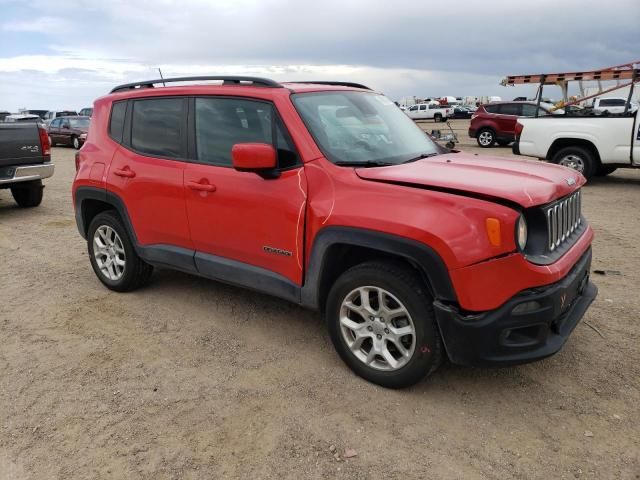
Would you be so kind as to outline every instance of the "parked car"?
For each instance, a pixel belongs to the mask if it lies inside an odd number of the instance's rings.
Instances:
[[[225,80],[223,85],[195,85],[183,78],[141,82],[119,86],[95,102],[95,113],[85,146],[76,155],[76,174],[72,189],[78,229],[87,242],[89,260],[98,279],[109,289],[121,292],[134,290],[148,283],[155,266],[167,267],[267,293],[324,312],[333,344],[350,369],[365,379],[393,389],[413,384],[436,369],[444,356],[462,365],[510,365],[544,358],[560,350],[598,292],[589,279],[593,232],[580,211],[584,176],[555,165],[448,152],[437,145],[389,99],[360,85],[339,82],[283,83],[248,77],[205,77],[209,80]],[[554,222],[558,211],[563,211],[562,223]]]
[[[440,104],[420,104],[411,106],[405,113],[413,120],[432,119],[436,122],[442,122],[453,116],[453,108],[439,105]]]
[[[93,113],[93,108],[84,108],[80,110],[79,114],[80,116],[84,116],[91,117]]]
[[[49,110],[39,109],[30,109],[23,112],[24,113],[35,115],[36,115],[42,119],[44,120],[45,116],[48,111]]]
[[[635,114],[628,116],[621,115],[605,118],[598,116],[582,116],[574,117],[564,116],[549,118],[520,118],[516,129],[516,141],[512,147],[514,153],[535,157],[575,169],[587,178],[607,175],[619,168],[640,168],[640,115],[637,108]]]
[[[13,197],[17,204],[22,207],[34,207],[40,205],[43,197],[43,187],[42,180],[52,176],[54,171],[54,166],[50,158],[50,150],[47,134],[43,124],[34,122],[0,123],[0,189],[10,189]]]
[[[481,105],[471,117],[470,127],[468,132],[470,137],[476,138],[477,142],[480,147],[487,148],[491,147],[496,143],[502,146],[508,145],[515,140],[515,128],[518,117],[531,117],[535,116],[537,107],[535,102],[500,102]],[[543,103],[540,107],[539,115],[549,115],[554,105]],[[562,114],[562,109],[557,112]]]
[[[473,111],[463,106],[456,106],[455,105],[453,114],[451,118],[458,119],[468,119],[472,117]]]
[[[593,113],[597,115],[610,114],[620,114],[624,113],[626,102],[627,104],[627,98],[617,97],[609,97],[605,98],[598,98],[593,101]],[[634,113],[638,110],[638,104],[634,102],[631,102],[627,112]]]
[[[61,111],[49,111],[45,114],[44,119],[46,124],[49,125],[53,119],[66,116],[78,116],[78,113],[74,111],[68,110],[65,110]]]
[[[10,115],[11,115],[11,113],[7,111],[0,111],[0,122],[4,122],[5,118]]]
[[[80,149],[86,140],[91,118],[83,116],[69,116],[54,119],[47,128],[50,145],[53,146],[60,144],[68,146],[72,146],[76,149]]]

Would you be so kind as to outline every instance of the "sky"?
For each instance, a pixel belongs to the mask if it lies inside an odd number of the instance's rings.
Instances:
[[[595,69],[640,59],[640,0],[593,1],[589,0],[455,0],[439,1],[417,0],[153,0],[0,0],[0,110],[37,109],[81,109],[120,83],[157,78],[159,66],[165,77],[212,74],[262,75],[277,80],[339,80],[363,83],[397,100],[405,96],[469,96],[498,95],[505,99],[534,95],[532,87],[503,87],[498,84],[505,75]]]

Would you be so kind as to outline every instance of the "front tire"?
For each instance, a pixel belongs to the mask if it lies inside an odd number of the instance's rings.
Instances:
[[[485,148],[489,148],[493,146],[496,141],[496,135],[493,130],[488,128],[484,128],[479,131],[477,135],[477,142],[480,147]]]
[[[73,138],[72,136],[72,146],[77,150],[79,150],[81,147],[80,141],[78,137],[74,136]]]
[[[581,173],[585,178],[589,179],[596,173],[598,165],[592,154],[588,149],[578,146],[571,146],[560,149],[552,158],[552,162],[561,165],[571,168]]]
[[[137,254],[128,233],[118,215],[113,211],[107,211],[98,214],[91,222],[88,231],[87,240],[89,257],[94,271],[99,280],[109,289],[120,292],[126,292],[135,290],[148,283],[154,268],[142,260]]]
[[[38,206],[41,204],[43,197],[43,191],[44,187],[41,180],[34,180],[36,181],[23,182],[11,187],[11,192],[14,199],[19,206],[25,208],[29,208]]]
[[[433,299],[419,275],[409,267],[398,263],[386,261],[371,261],[356,266],[343,273],[334,284],[328,296],[325,314],[331,339],[341,358],[356,374],[369,381],[387,388],[404,388],[416,383],[436,370],[442,359],[442,345],[432,306]]]
[[[56,145],[55,144],[51,136],[48,136],[50,146],[52,147]]]

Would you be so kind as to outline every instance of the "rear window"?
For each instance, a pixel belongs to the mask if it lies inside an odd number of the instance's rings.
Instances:
[[[123,131],[127,103],[128,102],[124,101],[113,103],[111,114],[109,128],[109,134],[117,143],[122,143]]]
[[[622,99],[601,99],[599,103],[600,108],[601,107],[624,107],[626,103],[626,101]]]
[[[177,98],[156,99],[135,100],[133,103],[131,137],[131,147],[143,154],[172,158],[180,158],[182,153],[183,107],[183,99]]]

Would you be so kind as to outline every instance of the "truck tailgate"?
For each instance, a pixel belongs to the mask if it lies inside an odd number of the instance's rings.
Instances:
[[[46,159],[42,152],[37,124],[33,123],[27,123],[21,124],[0,124],[0,167],[9,166],[43,163]]]

